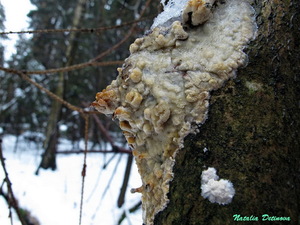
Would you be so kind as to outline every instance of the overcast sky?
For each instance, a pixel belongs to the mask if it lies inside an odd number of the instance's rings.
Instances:
[[[26,15],[27,15],[29,11],[35,8],[32,4],[31,6],[30,0],[0,0],[1,4],[3,5],[5,10],[6,20],[5,25],[6,31],[16,31],[27,30],[28,26],[28,20],[29,20]],[[8,59],[11,54],[15,52],[14,46],[17,39],[18,39],[18,35],[14,34],[10,34],[9,36],[9,40],[2,41],[4,46],[5,46],[5,59]]]

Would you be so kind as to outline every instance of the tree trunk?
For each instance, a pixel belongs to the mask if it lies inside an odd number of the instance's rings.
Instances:
[[[47,169],[50,168],[53,170],[57,169],[56,168],[56,153],[57,149],[58,133],[58,127],[57,123],[58,123],[61,111],[62,104],[61,103],[57,101],[53,101],[52,104],[46,131],[46,139],[43,146],[45,150],[44,154],[42,156],[42,160],[38,169],[36,173],[37,175],[39,168]],[[64,90],[64,78],[63,73],[60,73],[56,91],[56,95],[62,98]]]
[[[299,103],[300,87],[299,80],[300,38],[300,0],[280,1],[272,0],[255,1],[254,7],[257,15],[258,35],[246,51],[249,57],[249,64],[237,72],[237,78],[228,82],[224,87],[212,93],[210,104],[210,110],[207,121],[200,128],[200,133],[186,137],[183,149],[177,154],[174,169],[175,176],[170,185],[170,191],[168,195],[170,201],[167,207],[155,217],[155,224],[164,225],[171,225],[197,224],[202,225],[235,224],[234,215],[259,217],[257,224],[262,224],[264,214],[277,217],[289,217],[291,221],[287,224],[300,224],[299,214],[300,210],[300,139],[299,135],[300,125],[300,107]],[[215,167],[220,178],[228,179],[233,183],[236,193],[231,204],[221,205],[210,202],[201,196],[201,172],[208,167]],[[285,221],[272,221],[271,224],[283,224]]]
[[[43,154],[41,163],[39,167],[46,169],[50,168],[54,170],[56,167],[56,153],[58,141],[58,128],[57,124],[60,116],[62,105],[59,101],[53,101],[51,108],[49,119],[46,132],[46,139],[44,145],[45,153]],[[71,32],[69,38],[69,43],[66,50],[66,60],[65,67],[69,66],[72,64],[76,43],[76,37],[79,33]],[[85,4],[86,4],[87,0],[78,0],[78,2],[74,14],[73,20],[72,29],[78,28],[83,12]],[[61,98],[63,98],[65,79],[66,74],[60,71],[59,76],[59,80],[57,86],[56,92],[55,94]],[[38,169],[37,172],[38,174]]]

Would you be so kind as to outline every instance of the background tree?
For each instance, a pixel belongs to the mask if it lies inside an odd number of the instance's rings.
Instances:
[[[56,150],[58,142],[58,126],[57,124],[59,119],[59,115],[61,111],[62,104],[57,101],[52,101],[51,109],[47,126],[46,134],[46,138],[44,144],[45,152],[42,159],[40,166],[45,169],[51,168],[56,170]],[[75,39],[78,35],[74,33],[70,33],[70,34],[67,40],[69,42],[66,48],[65,61],[64,67],[67,67],[71,65],[73,60],[73,55],[76,54]],[[82,17],[84,7],[86,3],[86,0],[78,0],[76,7],[74,11],[73,19],[72,24],[72,29],[78,29],[78,26]],[[68,75],[63,72],[59,72],[58,82],[56,88],[56,95],[63,99],[64,87],[64,82],[66,76]]]
[[[62,68],[82,63],[99,57],[98,61],[119,61],[124,59],[128,54],[128,46],[136,36],[132,34],[141,35],[151,24],[151,18],[158,12],[155,1],[147,8],[142,20],[129,35],[129,28],[133,26],[133,21],[137,19],[146,1],[139,0],[127,1],[108,1],[104,0],[98,1],[57,1],[49,0],[45,1],[33,0],[30,2],[37,8],[29,13],[31,30],[43,30],[39,32],[34,32],[29,41],[21,35],[17,47],[17,52],[8,63],[10,68],[26,71]],[[62,135],[74,143],[73,148],[79,150],[79,141],[83,138],[84,128],[83,121],[79,114],[65,107],[61,107],[59,103],[50,99],[47,95],[41,95],[39,90],[16,76],[5,76],[5,79],[1,81],[4,92],[4,100],[0,119],[6,133],[20,134],[27,130],[45,133],[45,138],[31,137],[44,142],[45,153],[43,155],[40,167],[55,169],[55,155],[57,148],[57,140]],[[116,64],[107,67],[89,66],[81,69],[44,75],[29,75],[32,79],[72,104],[80,107],[90,103],[94,98],[96,92],[104,88],[108,81],[117,75]],[[96,129],[97,125],[91,124],[91,140],[96,144],[101,143],[104,135]],[[113,130],[117,130],[108,118],[101,116],[104,126]],[[123,40],[123,45],[116,46],[111,52],[107,50]],[[67,30],[76,28],[83,29],[75,33]],[[110,29],[96,29],[110,26]],[[64,126],[65,130],[59,130],[60,126]],[[80,13],[75,15],[77,11],[79,5]],[[66,29],[65,32],[58,31],[60,29]],[[47,32],[55,29],[57,32]],[[124,22],[129,24],[123,26]],[[105,50],[106,54],[101,55]],[[150,16],[148,20],[144,19]]]
[[[21,78],[20,73],[28,75],[32,81],[41,85],[76,106],[87,107],[94,98],[95,93],[105,87],[108,81],[117,76],[116,65],[121,65],[123,60],[129,54],[128,47],[137,36],[141,35],[148,29],[152,22],[152,18],[157,14],[157,6],[159,1],[149,1],[143,0],[113,1],[79,1],[58,1],[49,0],[45,1],[31,0],[32,4],[37,7],[28,14],[30,21],[30,27],[33,31],[30,39],[22,33],[16,47],[16,52],[0,71],[3,75],[0,82],[1,89],[0,122],[5,134],[13,134],[17,136],[26,132],[34,142],[46,141],[45,148],[40,168],[48,168],[55,169],[55,159],[57,139],[63,137],[73,141],[73,150],[80,150],[77,144],[84,136],[84,122],[79,113],[64,106],[58,106],[53,114],[56,120],[52,125],[50,132],[46,131],[49,124],[52,106],[58,104],[31,84]],[[99,116],[103,130],[99,130],[96,123],[90,123],[90,138],[98,148],[108,133],[113,130],[114,141],[118,141],[118,130],[107,117]],[[128,165],[125,172],[123,185],[118,202],[118,207],[122,206],[132,162],[131,154],[128,158]],[[118,61],[111,66],[101,67],[96,63],[88,66],[89,61],[97,62]],[[86,62],[87,66],[65,71],[68,66],[79,65]],[[75,13],[78,5],[82,8],[81,16],[77,17]],[[47,133],[54,134],[53,142],[47,140]],[[59,68],[56,72],[45,73],[46,70]],[[119,153],[119,148],[113,147],[114,155]],[[131,153],[128,149],[122,148],[123,153]],[[140,204],[139,202],[132,210],[136,210]],[[62,126],[66,127],[66,130],[57,129]],[[76,24],[74,18],[80,18]],[[58,86],[62,88],[57,93]],[[103,167],[103,169],[107,166],[110,160]],[[143,10],[146,3],[149,5]],[[30,71],[37,71],[35,74]],[[105,154],[105,149],[101,149]],[[69,153],[73,151],[64,151]]]
[[[175,178],[171,183],[169,197],[170,201],[166,209],[157,215],[155,224],[174,225],[180,225],[185,224],[196,225],[236,224],[232,215],[239,214],[243,216],[258,216],[260,221],[263,214],[280,217],[291,217],[289,224],[300,224],[299,212],[300,204],[300,163],[300,145],[299,140],[300,122],[299,96],[300,92],[299,77],[300,12],[300,2],[296,0],[284,1],[256,1],[253,5],[257,14],[258,36],[250,45],[246,51],[249,56],[249,63],[246,68],[239,69],[237,78],[228,82],[224,87],[212,94],[208,119],[200,129],[200,133],[196,135],[190,135],[186,138],[184,148],[179,151],[174,169]],[[215,167],[218,171],[218,175],[233,182],[236,192],[232,202],[228,205],[220,205],[211,203],[201,196],[201,172],[208,167]],[[273,221],[272,224],[283,224],[283,222]],[[202,151],[205,147],[209,151]]]
[[[1,3],[0,4],[0,31],[4,31],[4,27],[5,29],[4,25],[5,17],[4,9]],[[2,44],[0,42],[0,66],[3,66],[4,60],[4,48]]]

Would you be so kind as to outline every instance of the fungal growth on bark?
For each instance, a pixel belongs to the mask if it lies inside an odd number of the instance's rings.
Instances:
[[[256,25],[254,19],[254,12],[248,0],[198,0],[182,1],[170,0],[165,7],[165,12],[179,6],[179,15],[159,15],[151,29],[144,37],[136,39],[130,47],[130,56],[126,59],[122,68],[118,68],[119,76],[105,89],[96,95],[96,101],[92,104],[97,110],[105,114],[112,114],[113,118],[117,121],[133,151],[142,181],[142,186],[131,191],[142,193],[143,220],[146,225],[153,225],[154,215],[165,208],[168,202],[169,183],[174,176],[172,169],[175,162],[176,152],[183,147],[183,140],[189,133],[198,131],[199,126],[205,122],[209,106],[210,91],[220,88],[230,78],[234,77],[238,67],[246,63],[247,57],[243,50],[245,46],[255,35]]]
[[[205,198],[206,198],[212,203],[217,203],[223,205],[231,203],[232,199],[235,194],[235,190],[232,183],[228,180],[224,179],[219,179],[219,177],[216,173],[216,169],[212,167],[209,167],[208,169],[202,172],[201,179],[201,195]]]

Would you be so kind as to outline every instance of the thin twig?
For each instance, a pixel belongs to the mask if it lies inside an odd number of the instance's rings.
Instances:
[[[73,105],[70,103],[61,98],[41,85],[31,79],[25,74],[21,71],[13,69],[10,69],[10,73],[13,73],[18,75],[23,79],[27,81],[35,86],[39,89],[44,92],[49,96],[55,100],[66,106],[68,108],[73,111],[76,111],[82,114],[86,114],[87,112],[83,109]],[[90,111],[89,113],[91,113]]]
[[[61,98],[52,92],[48,90],[48,89],[37,83],[31,79],[25,74],[19,71],[15,71],[20,77],[32,84],[38,88],[43,91],[52,98],[57,101],[64,105],[71,110],[76,111],[82,114],[86,114],[85,113],[84,109],[78,107],[73,105],[70,103]]]
[[[91,66],[106,66],[117,65],[121,65],[125,62],[123,61],[115,61],[97,62],[93,62],[89,61],[83,63],[77,64],[70,66],[59,68],[46,70],[34,71],[26,71],[26,74],[30,75],[35,74],[51,74],[61,72],[66,72],[81,69]]]
[[[19,34],[27,34],[46,33],[59,33],[72,32],[91,33],[97,33],[108,30],[121,28],[125,26],[127,26],[138,23],[144,21],[152,19],[152,17],[150,18],[143,18],[136,20],[123,23],[119,25],[103,27],[95,28],[88,28],[68,29],[42,29],[38,30],[18,31],[14,31],[0,32],[0,35]]]
[[[124,148],[116,146],[115,147],[115,148],[111,150],[88,150],[88,153],[102,153],[106,154],[111,153],[117,153],[132,154],[132,151],[129,149]],[[60,154],[81,154],[86,152],[83,150],[65,150],[63,151],[58,151],[55,153]]]
[[[95,121],[98,127],[103,134],[107,142],[108,141],[114,149],[115,145],[115,144],[112,137],[109,134],[107,130],[103,125],[99,118],[98,118],[94,113],[93,118]]]
[[[124,43],[126,42],[128,38],[134,34],[136,32],[134,32],[137,25],[136,23],[134,24],[133,24],[123,39],[116,44],[110,48],[103,52],[99,55],[90,61],[97,61],[99,60],[111,52],[118,48]],[[152,0],[149,0],[145,3],[144,7],[141,12],[139,18],[140,19],[142,18],[145,12]]]
[[[123,39],[116,44],[105,51],[103,52],[99,55],[90,61],[94,62],[97,61],[101,59],[105,56],[107,55],[118,48],[124,43],[126,42],[128,38],[134,34],[134,30],[135,30],[136,25],[135,23],[127,33]]]
[[[122,155],[120,155],[118,160],[116,164],[109,180],[107,184],[103,193],[102,192],[101,201],[102,202],[106,194],[109,189],[110,186],[113,179],[113,178],[117,177],[115,175],[116,173],[122,158]]]
[[[83,202],[84,192],[85,182],[86,172],[87,164],[86,164],[88,148],[88,139],[89,121],[89,117],[88,115],[84,115],[85,125],[85,144],[84,155],[84,159],[82,171],[82,180],[81,191],[80,208],[79,221],[79,225],[81,225],[82,220]]]
[[[22,225],[27,225],[27,223],[25,219],[22,215],[22,214],[18,205],[18,203],[14,195],[12,188],[12,184],[9,178],[5,163],[5,159],[3,155],[2,148],[2,139],[0,139],[0,159],[1,163],[5,176],[5,181],[7,185],[7,189],[8,193],[7,195],[8,199],[9,207],[13,207]],[[10,212],[10,217],[12,217],[12,216]],[[11,220],[12,222],[12,219]]]
[[[95,217],[96,214],[100,208],[102,204],[103,200],[103,198],[104,198],[107,191],[114,176],[114,174],[115,174],[118,167],[118,165],[120,162],[122,155],[120,155],[118,161],[115,166],[109,181],[108,182],[108,183],[104,191],[98,204],[96,208],[94,213],[93,213],[92,217]]]
[[[5,183],[5,178],[0,188],[0,195],[3,196],[3,197],[7,203],[8,205],[9,214],[8,216],[10,220],[11,225],[13,225],[13,220],[12,211],[11,207],[12,208],[10,199],[8,195],[9,194],[4,193],[3,189],[2,188]]]
[[[66,72],[81,69],[91,66],[102,66],[119,65],[123,64],[123,61],[112,61],[100,62],[96,62],[94,62],[90,61],[78,64],[77,64],[70,66],[52,69],[45,70],[31,71],[21,71],[27,75],[47,74],[52,74],[62,72]],[[16,74],[15,69],[0,67],[0,71],[1,70],[8,73],[12,73]]]
[[[136,211],[141,208],[142,203],[140,200],[139,202],[129,209],[129,213],[131,213]],[[126,217],[127,216],[125,210],[122,215],[120,217],[118,221],[118,225],[120,225],[122,222]]]
[[[3,188],[3,187],[6,182],[6,181],[5,177],[0,188],[0,196],[1,194],[7,203],[8,205],[9,214],[8,216],[10,220],[11,225],[13,225],[13,219],[11,207],[11,202],[9,197],[8,194],[4,193]]]

